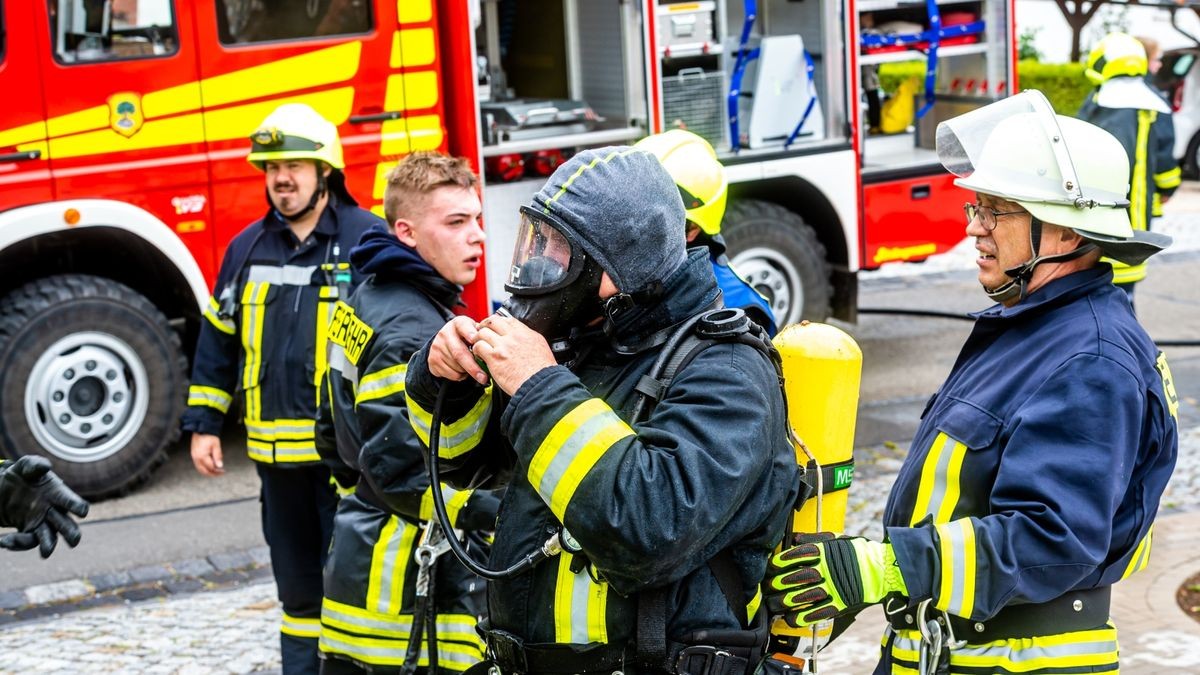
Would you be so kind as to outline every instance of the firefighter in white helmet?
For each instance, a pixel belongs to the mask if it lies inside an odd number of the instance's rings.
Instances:
[[[1100,127],[1115,136],[1123,146],[1130,162],[1129,214],[1133,230],[1148,230],[1154,217],[1162,215],[1162,205],[1181,183],[1182,173],[1174,154],[1175,135],[1170,107],[1146,81],[1148,61],[1144,47],[1135,37],[1122,33],[1110,33],[1089,54],[1085,76],[1098,87],[1087,96],[1076,117]],[[1146,264],[1127,265],[1118,261],[1112,261],[1114,269],[1114,281],[1133,298],[1134,284],[1146,277]]]
[[[283,674],[317,674],[323,565],[328,548],[337,498],[314,444],[317,386],[326,367],[326,328],[338,297],[347,294],[358,280],[349,263],[349,251],[368,228],[383,221],[360,207],[345,189],[342,148],[335,126],[306,104],[284,104],[271,113],[251,136],[250,162],[264,173],[268,210],[233,239],[226,251],[198,339],[183,429],[192,433],[191,455],[198,472],[210,477],[224,473],[220,431],[236,391],[244,398],[246,446],[262,481],[262,519],[283,612],[281,635]]]
[[[1167,237],[1131,228],[1125,207],[1129,167],[1119,141],[1098,127],[1054,113],[1040,92],[1027,91],[938,125],[937,153],[960,187],[976,192],[976,201],[965,205],[968,235],[976,239],[980,283],[997,304],[977,314],[975,326],[947,380],[929,403],[884,512],[885,540],[803,534],[797,546],[775,556],[767,576],[767,605],[799,626],[835,617],[848,622],[861,607],[882,602],[889,623],[877,672],[1097,672],[1118,670],[1117,632],[1108,615],[1111,585],[1147,566],[1153,520],[1177,455],[1177,399],[1166,361],[1137,321],[1101,255],[1137,265],[1171,241]]]
[[[773,337],[777,331],[775,317],[770,304],[756,289],[734,271],[726,254],[726,244],[720,233],[727,200],[728,184],[724,168],[711,145],[697,134],[681,129],[673,129],[643,139],[633,146],[655,155],[675,182],[685,206],[687,220],[685,235],[689,246],[704,246],[708,248],[714,273],[722,293],[725,306],[742,308]]]

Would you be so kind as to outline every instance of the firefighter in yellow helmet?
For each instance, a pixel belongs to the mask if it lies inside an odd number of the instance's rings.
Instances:
[[[1154,217],[1161,216],[1161,206],[1181,183],[1181,170],[1173,155],[1174,133],[1171,110],[1160,94],[1147,84],[1148,61],[1144,47],[1136,38],[1120,32],[1107,35],[1089,54],[1085,75],[1097,87],[1086,99],[1076,117],[1100,127],[1114,135],[1124,147],[1130,162],[1129,212],[1134,230],[1148,230]],[[1146,263],[1131,266],[1111,260],[1114,264],[1114,282],[1128,293],[1132,302],[1134,284],[1146,277]]]
[[[775,319],[769,303],[747,282],[733,271],[726,253],[726,244],[720,233],[727,200],[728,186],[724,168],[711,145],[702,137],[683,129],[674,129],[648,137],[638,142],[634,147],[655,155],[676,183],[684,203],[687,220],[685,232],[689,245],[708,247],[713,270],[727,307],[740,307],[774,337],[777,330]]]
[[[338,297],[347,294],[359,280],[349,265],[349,252],[365,231],[383,220],[360,208],[344,187],[342,147],[335,126],[306,104],[284,104],[271,113],[251,136],[250,162],[264,173],[268,209],[232,240],[226,252],[201,326],[182,429],[191,433],[191,457],[200,474],[216,477],[224,473],[220,431],[236,392],[243,396],[247,450],[262,481],[262,521],[283,612],[281,643],[283,674],[317,675],[323,564],[328,549],[337,497],[315,447],[316,386],[326,368],[326,328]]]

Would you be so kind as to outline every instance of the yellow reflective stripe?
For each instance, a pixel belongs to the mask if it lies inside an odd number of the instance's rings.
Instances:
[[[261,374],[262,356],[261,349],[265,311],[264,303],[270,287],[268,283],[247,282],[242,297],[244,315],[242,325],[242,344],[245,355],[242,383],[246,393],[246,418],[258,420],[261,416],[261,392],[258,387]]]
[[[218,316],[219,308],[219,304],[216,298],[210,296],[208,305],[203,314],[206,319],[219,331],[226,334],[231,335],[236,334],[236,326],[232,320],[223,320]]]
[[[443,484],[441,491],[451,525],[457,527],[457,519],[461,510],[465,506],[474,490],[464,490],[460,491]],[[419,519],[426,521],[431,520],[434,515],[434,508],[431,485],[423,493],[419,509]]]
[[[577,488],[595,464],[615,443],[635,433],[602,399],[592,398],[578,405],[558,421],[543,440],[532,458],[528,471],[529,481],[560,521],[564,521],[567,508]]]
[[[383,122],[381,130],[380,154],[386,156],[401,154],[423,150],[434,150],[441,146],[444,134],[442,120],[439,115],[417,115],[398,120],[388,120]]]
[[[1153,525],[1141,540],[1135,550],[1121,578],[1124,579],[1143,569],[1148,565],[1152,543]]]
[[[367,608],[383,614],[398,614],[401,608],[406,573],[409,561],[413,559],[413,547],[418,529],[393,515],[381,530],[380,536],[373,548],[370,577],[368,582],[367,601]]]
[[[432,0],[397,0],[398,7],[397,9],[398,19],[400,24],[425,22],[431,20],[432,16]]]
[[[1116,629],[1110,621],[1104,628],[1028,638],[1000,640],[981,644],[969,644],[957,649],[950,649],[950,672],[955,672],[954,667],[986,669],[992,672],[1024,673],[1058,669],[1053,672],[1086,672],[1065,670],[1069,668],[1102,666],[1091,672],[1115,672],[1118,660]],[[891,659],[912,663],[917,663],[921,636],[916,630],[898,630],[891,650]],[[894,662],[892,672],[917,672]]]
[[[333,313],[333,303],[327,302],[318,302],[316,315],[314,362],[314,373],[313,382],[316,398],[316,407],[320,407],[320,384],[323,377],[328,368],[327,352],[328,330]],[[321,287],[321,296],[325,298],[325,290],[332,287]]]
[[[320,455],[316,450],[314,441],[276,441],[275,446],[275,462],[311,462],[320,461]]]
[[[361,634],[379,637],[387,637],[406,640],[410,636],[413,619],[410,613],[388,615],[323,598],[321,620],[324,625]],[[439,613],[437,621],[439,640],[448,640],[483,646],[482,640],[475,631],[476,620],[473,615]]]
[[[755,616],[761,604],[763,598],[761,588],[756,587],[754,596],[747,605],[746,612],[746,625],[748,626],[752,624]]]
[[[1147,154],[1150,128],[1155,118],[1157,113],[1151,110],[1138,110],[1138,124],[1133,166],[1131,178],[1130,208],[1131,223],[1134,230],[1146,230],[1147,200],[1147,179],[1148,163]]]
[[[361,637],[342,632],[326,626],[321,632],[319,647],[322,652],[342,654],[364,663],[379,666],[399,666],[405,662],[407,650],[407,640],[402,641],[386,638]],[[462,672],[483,659],[483,648],[438,639],[438,664],[440,668],[456,672]],[[428,642],[423,639],[418,666],[429,666]]]
[[[218,388],[199,385],[191,385],[189,389],[188,406],[204,406],[211,407],[222,413],[226,413],[232,402],[232,396],[228,393]]]
[[[1161,189],[1168,189],[1176,187],[1180,185],[1182,181],[1182,175],[1181,168],[1177,166],[1173,169],[1155,174],[1153,178],[1156,186]]]
[[[284,612],[282,615],[281,630],[282,633],[298,637],[307,638],[318,638],[321,631],[321,625],[319,619],[295,617]]]
[[[585,172],[595,167],[598,163],[602,162],[606,163],[618,157],[622,157],[629,154],[644,151],[636,149],[627,149],[623,151],[614,151],[602,157],[597,157],[587,164],[579,167],[560,187],[553,197],[546,201],[543,210],[546,213],[550,213],[550,208],[553,203],[564,194],[577,178]]]
[[[1111,261],[1114,271],[1114,277],[1113,281],[1117,284],[1132,283],[1143,280],[1146,276],[1147,265],[1144,263],[1132,266],[1122,264],[1116,261]]]
[[[274,447],[272,443],[266,443],[248,438],[247,445],[248,456],[253,460],[266,463],[274,463]]]
[[[391,55],[389,61],[389,68],[396,69],[407,67],[426,66],[434,63],[436,56],[433,28],[419,28],[415,29],[397,30],[393,34]]]
[[[577,644],[608,643],[606,615],[608,583],[594,583],[585,567],[578,573],[572,573],[571,568],[574,555],[564,552],[559,557],[554,606],[554,617],[556,642]]]
[[[966,446],[943,433],[939,433],[935,438],[923,464],[917,496],[910,521],[910,526],[916,526],[926,515],[933,515],[935,524],[950,522],[961,495],[960,490],[960,477],[962,464],[966,455]]]
[[[949,523],[935,526],[939,536],[939,553],[941,571],[939,589],[935,603],[936,608],[957,616],[969,618],[973,612],[974,604],[976,570],[976,551],[974,525],[972,518],[964,518]]]
[[[405,391],[405,380],[407,369],[407,364],[399,364],[379,371],[366,374],[360,378],[355,402],[356,406],[364,402],[383,398]]]
[[[461,418],[450,424],[443,423],[439,443],[439,457],[446,459],[453,459],[473,449],[483,437],[491,414],[493,385],[489,383],[473,407]],[[410,423],[423,443],[428,447],[432,420],[432,415],[406,394],[406,401],[409,413]]]

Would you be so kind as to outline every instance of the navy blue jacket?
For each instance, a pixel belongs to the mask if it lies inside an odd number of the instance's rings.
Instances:
[[[236,392],[244,397],[248,452],[253,461],[290,465],[316,462],[320,460],[314,445],[314,423],[317,407],[317,388],[326,367],[325,331],[339,296],[357,284],[358,276],[350,271],[349,252],[369,226],[384,222],[369,212],[332,196],[306,242],[299,242],[288,225],[273,209],[238,234],[226,250],[197,344],[188,403],[181,426],[185,431],[219,435],[224,417]],[[221,316],[219,297],[228,287],[237,308],[233,317]]]
[[[491,627],[511,632],[531,644],[621,644],[631,640],[636,625],[637,593],[652,588],[666,588],[667,637],[678,642],[693,631],[743,628],[758,601],[758,585],[772,550],[780,540],[798,489],[795,455],[785,436],[786,416],[775,370],[765,355],[744,344],[720,344],[706,348],[680,372],[645,423],[628,425],[636,386],[662,349],[658,346],[633,354],[617,353],[608,339],[597,338],[588,355],[571,366],[549,366],[528,379],[509,401],[497,389],[466,382],[449,384],[440,453],[449,481],[491,476],[491,484],[506,483],[491,559],[492,567],[506,567],[539,546],[563,523],[582,547],[583,558],[564,553],[513,579],[488,583]],[[629,310],[619,317],[612,340],[628,345],[699,312],[716,299],[717,290],[706,250],[692,249],[686,263],[667,282],[662,304]],[[428,345],[409,362],[407,393],[412,424],[426,442],[438,381],[427,370]],[[725,549],[731,552],[744,595],[732,610],[707,562]]]
[[[1150,529],[1178,453],[1177,400],[1166,361],[1134,317],[1125,293],[1113,286],[1111,268],[1102,264],[1051,282],[1014,307],[995,306],[978,314],[975,326],[945,383],[928,403],[921,424],[889,498],[884,523],[913,602],[931,598],[936,608],[981,622],[1012,603],[1043,603],[1072,591],[1108,586],[1147,565]]]

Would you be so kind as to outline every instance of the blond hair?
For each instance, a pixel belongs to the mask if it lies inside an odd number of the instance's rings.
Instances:
[[[405,156],[386,174],[386,186],[383,200],[385,216],[390,226],[401,218],[410,219],[415,215],[412,211],[422,206],[424,196],[442,187],[457,187],[470,190],[476,189],[478,179],[465,158],[453,157],[437,152],[417,152]]]

